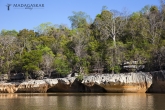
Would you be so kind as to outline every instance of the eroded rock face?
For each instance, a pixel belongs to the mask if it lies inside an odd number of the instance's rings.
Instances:
[[[140,73],[135,73],[119,74],[106,74],[91,76],[84,77],[83,81],[81,82],[87,86],[92,87],[93,85],[97,85],[103,88],[108,92],[146,92],[149,87],[151,86],[152,82],[152,77],[151,75],[147,73],[139,72]]]
[[[43,80],[31,80],[26,82],[20,83],[21,84],[17,87],[17,91],[16,92],[31,93],[37,93],[35,92],[39,93],[43,93],[47,92],[48,86],[48,84]]]
[[[147,92],[152,93],[165,93],[165,71],[157,71],[149,73],[151,74],[153,78],[153,82],[151,86],[148,90]]]
[[[44,81],[48,84],[48,88],[50,88],[54,86],[58,83],[58,80],[56,79],[45,79]]]
[[[43,79],[45,74],[42,70],[37,70],[39,71],[34,71],[32,76],[34,79],[41,80]]]
[[[0,93],[15,93],[17,90],[16,84],[8,83],[1,83],[0,86]]]
[[[85,85],[83,85],[80,81],[76,80],[76,77],[68,77],[66,78],[57,78],[58,83],[54,86],[50,87],[48,90],[48,92],[85,92]]]
[[[57,85],[56,79],[48,79],[46,80],[33,80],[25,81],[21,83],[17,82],[18,83],[13,82],[9,83],[5,83],[1,82],[0,85],[0,93],[46,93],[48,89],[49,88],[55,85],[56,83]]]
[[[38,93],[55,92],[77,92],[82,91],[85,89],[80,87],[83,85],[84,87],[84,85],[80,83],[82,82],[78,82],[74,81],[77,79],[75,77],[72,77],[68,78],[63,78],[51,79],[35,80],[23,81],[25,82],[15,84],[14,82],[12,83],[5,83],[1,82],[0,85],[0,93],[16,93],[14,92],[19,93]]]
[[[97,75],[85,76],[82,81],[79,80],[75,77],[59,78],[53,79],[33,80],[25,81],[21,83],[14,83],[16,82],[10,83],[0,83],[0,93],[13,93],[17,92],[22,93],[36,93],[55,92],[146,92],[152,83],[152,78],[151,74],[140,72],[138,73],[116,74],[107,74]]]

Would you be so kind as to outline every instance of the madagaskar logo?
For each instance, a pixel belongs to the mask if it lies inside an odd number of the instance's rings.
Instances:
[[[11,4],[9,4],[6,5],[7,7],[8,12],[10,9]]]
[[[17,9],[31,9],[29,10],[36,9],[43,9],[44,8],[44,4],[8,4],[6,5],[7,7],[8,12],[10,10],[10,6],[12,6],[12,8]]]

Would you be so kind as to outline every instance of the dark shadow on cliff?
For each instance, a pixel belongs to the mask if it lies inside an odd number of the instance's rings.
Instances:
[[[148,90],[147,89],[147,93],[165,93],[165,71],[157,71],[149,73],[152,75],[152,84]]]
[[[93,92],[98,93],[102,93],[107,91],[103,88],[97,85],[92,85],[94,86],[89,87],[81,83],[81,80],[77,80],[77,78],[71,85],[67,85],[63,83],[62,84],[59,80],[58,84],[53,87],[49,88],[47,91],[47,93],[56,92],[85,92],[92,93],[90,92],[95,93]]]

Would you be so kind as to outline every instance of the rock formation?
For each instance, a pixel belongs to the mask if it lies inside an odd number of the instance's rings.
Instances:
[[[3,81],[0,85],[0,93],[15,93],[17,90],[16,84],[10,83],[3,83]]]
[[[91,76],[84,77],[83,81],[81,82],[87,86],[91,86],[92,87],[93,85],[97,85],[103,88],[108,92],[146,92],[148,88],[149,88],[152,83],[152,77],[151,75],[147,73],[140,72],[138,73],[134,73],[118,74],[106,74]]]
[[[57,92],[146,92],[152,83],[152,78],[151,74],[147,73],[139,72],[138,73],[134,73],[116,74],[100,74],[96,75],[84,76],[82,80],[79,80],[75,77],[58,78],[54,79],[33,80],[25,81],[19,83],[13,82],[6,82],[8,83],[1,82],[0,85],[0,92],[3,93],[34,93]]]
[[[17,91],[15,92],[18,92],[23,93],[21,92],[26,93],[37,93],[35,92],[39,93],[43,93],[47,92],[48,86],[48,84],[43,80],[31,80],[29,81],[18,84],[20,85],[17,87]]]

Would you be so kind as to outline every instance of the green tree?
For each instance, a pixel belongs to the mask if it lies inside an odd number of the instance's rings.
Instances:
[[[45,22],[47,23],[43,23],[36,27],[35,26],[35,31],[39,33],[39,35],[45,36],[49,36],[50,35],[50,31],[51,31],[55,29],[55,25],[54,25],[50,22]]]
[[[79,28],[87,27],[88,25],[91,21],[91,19],[89,15],[88,16],[85,12],[79,11],[81,12],[73,12],[73,16],[70,16],[68,17],[71,22],[72,28],[72,29]]]
[[[57,54],[55,57],[54,63],[54,67],[57,72],[65,76],[66,75],[70,73],[71,71],[71,69],[67,60],[67,57],[66,56],[61,54]]]
[[[122,55],[118,55],[118,47],[120,47],[120,44],[119,46],[115,45],[120,43],[115,43],[117,42],[116,40],[123,36],[124,29],[127,23],[127,21],[122,13],[119,12],[114,10],[110,11],[106,10],[104,10],[100,13],[102,14],[98,14],[95,19],[93,25],[92,25],[94,30],[94,34],[96,38],[99,42],[100,46],[102,52],[101,52],[103,57],[102,57],[104,61],[104,66],[111,68],[113,74],[114,72],[114,67],[115,69],[116,65],[119,65],[119,58],[121,62],[122,57],[121,59],[120,56]]]
[[[22,63],[22,67],[23,71],[30,73],[31,73],[36,70],[40,70],[39,65],[41,63],[42,59],[42,52],[39,50],[33,50],[29,52],[25,52],[23,56],[22,57],[21,61]]]
[[[0,36],[0,52],[1,50],[0,55],[0,70],[1,70],[0,72],[2,73],[6,73],[10,74],[11,69],[12,70],[14,63],[13,65],[13,60],[15,55],[18,51],[18,48],[16,44],[17,42],[17,38],[12,36],[7,35],[5,36]]]
[[[18,33],[16,30],[3,30],[5,29],[1,30],[1,31],[0,35],[3,36],[7,36],[5,35],[12,36],[16,37]]]
[[[41,46],[41,45],[37,47],[39,51],[40,50],[42,54],[42,61],[40,63],[40,69],[42,69],[50,78],[51,73],[54,69],[53,68],[54,56],[55,56],[50,48],[46,46]]]
[[[17,43],[18,41],[17,45],[19,46],[20,56],[22,56],[20,55],[24,52],[22,51],[27,51],[27,52],[31,51],[33,47],[32,42],[35,37],[35,32],[32,30],[22,29],[24,30],[20,30],[17,36],[18,39]]]
[[[112,38],[114,47],[116,47],[116,37],[122,36],[121,35],[123,31],[123,29],[126,24],[126,20],[122,18],[122,14],[119,12],[114,10],[110,12],[111,11],[105,10],[103,10],[101,14],[97,15],[93,24],[95,29],[96,29],[98,34],[100,35],[100,39],[104,41],[105,41],[110,38]]]

